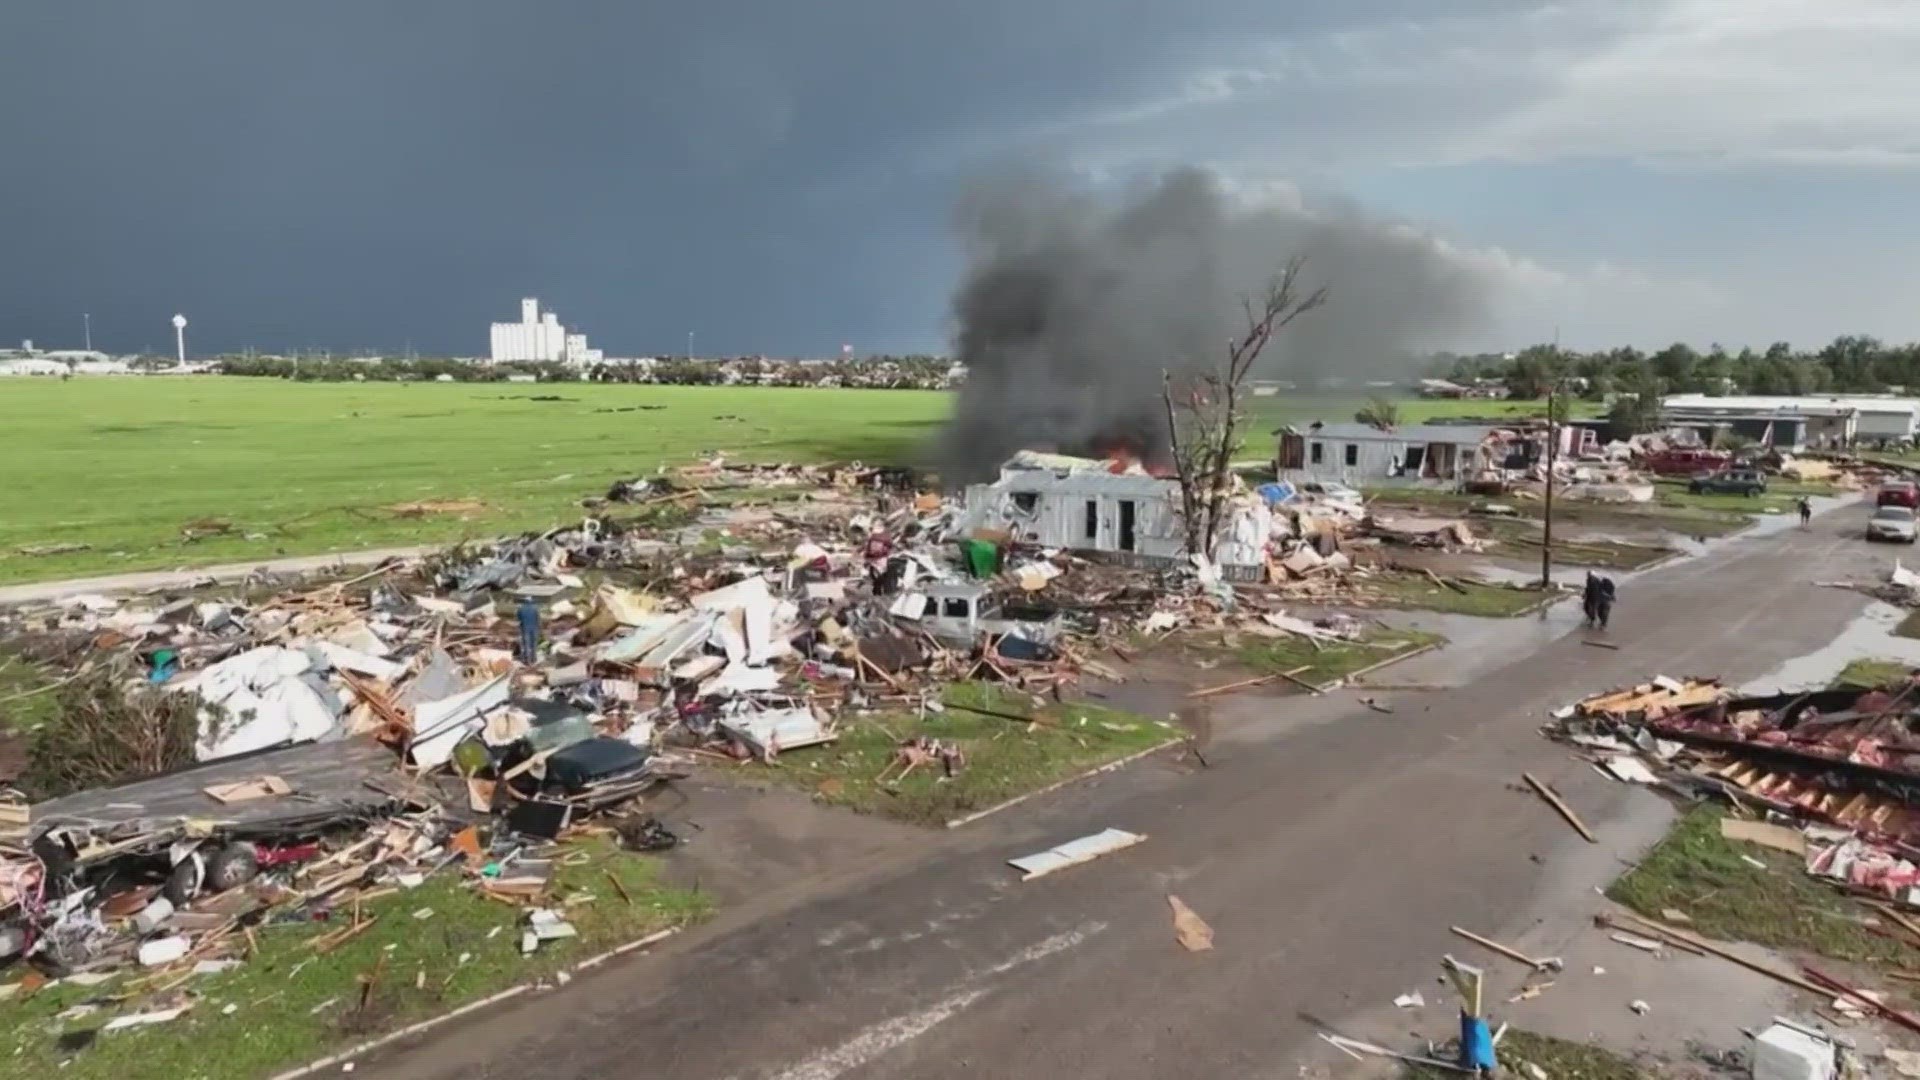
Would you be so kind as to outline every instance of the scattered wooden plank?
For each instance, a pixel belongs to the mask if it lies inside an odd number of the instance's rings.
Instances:
[[[1535,970],[1549,970],[1555,965],[1551,961],[1536,959],[1500,943],[1457,926],[1450,926],[1450,932],[1523,964]]]
[[[1588,646],[1597,647],[1617,651],[1620,647],[1618,644],[1590,639],[1583,639],[1582,644]]]
[[[1278,679],[1279,674],[1271,674],[1200,689],[1191,692],[1187,695],[1190,699],[1207,697],[1270,683]]]
[[[1851,997],[1864,1003],[1873,1011],[1895,1022],[1911,1031],[1920,1032],[1920,1018],[1879,1001],[1810,966],[1803,966],[1803,970],[1809,978],[1844,997]]]
[[[291,794],[294,788],[278,775],[266,775],[249,780],[210,785],[202,789],[204,793],[223,805]]]
[[[1661,932],[1667,938],[1683,941],[1703,953],[1713,955],[1785,984],[1828,998],[1834,996],[1832,991],[1808,980],[1788,972],[1784,972],[1747,959],[1691,934],[1665,927]],[[1613,916],[1601,915],[1596,918],[1605,925],[1613,925]]]
[[[1753,843],[1803,857],[1806,855],[1806,843],[1803,834],[1796,830],[1763,822],[1730,818],[1721,818],[1720,831],[1722,838]]]
[[[1590,843],[1598,843],[1597,837],[1578,816],[1552,788],[1529,773],[1524,773],[1523,777],[1530,786],[1561,815],[1564,819]]]

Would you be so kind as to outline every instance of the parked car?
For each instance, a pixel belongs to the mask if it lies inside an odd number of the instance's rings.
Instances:
[[[1914,544],[1916,540],[1916,521],[1914,508],[1884,504],[1875,510],[1866,527],[1866,540],[1871,541],[1887,541]]]
[[[1882,507],[1905,507],[1911,509],[1920,509],[1920,487],[1909,481],[1897,481],[1884,484],[1880,487],[1876,496],[1876,505]]]
[[[1303,495],[1317,498],[1324,501],[1344,504],[1359,507],[1365,499],[1359,490],[1337,482],[1329,481],[1309,480],[1298,484],[1298,491]]]
[[[1767,492],[1766,476],[1754,470],[1726,470],[1695,475],[1689,482],[1688,489],[1691,494],[1737,494],[1747,496],[1756,496]]]
[[[1732,465],[1732,456],[1726,452],[1701,449],[1669,449],[1646,457],[1641,464],[1645,469],[1661,476],[1690,476],[1703,471],[1721,471]]]

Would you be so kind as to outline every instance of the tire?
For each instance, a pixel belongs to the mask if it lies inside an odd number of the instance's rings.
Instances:
[[[174,866],[163,888],[163,895],[178,908],[183,908],[200,892],[205,880],[205,867],[200,856],[196,853],[183,859]]]
[[[253,845],[245,842],[235,842],[226,845],[207,860],[205,887],[209,892],[220,893],[244,885],[258,875],[258,862]]]

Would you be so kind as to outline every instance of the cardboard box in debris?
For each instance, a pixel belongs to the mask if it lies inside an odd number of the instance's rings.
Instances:
[[[1016,464],[960,501],[916,489],[898,469],[731,465],[718,460],[616,484],[579,525],[383,566],[342,580],[124,597],[81,595],[7,616],[0,633],[64,645],[75,668],[108,656],[138,658],[142,683],[157,693],[193,695],[200,705],[196,765],[103,790],[78,792],[0,815],[0,949],[60,971],[200,955],[261,913],[335,906],[359,892],[434,873],[465,873],[479,889],[538,896],[538,873],[515,877],[528,849],[603,811],[619,811],[653,786],[688,773],[695,759],[747,761],[832,741],[844,710],[921,707],[952,680],[991,679],[1054,694],[1082,676],[1125,677],[1093,654],[1125,632],[1234,625],[1259,633],[1352,638],[1353,620],[1304,621],[1229,583],[1213,560],[1105,560],[1115,552],[1039,543],[1022,519],[1038,471],[1070,490],[1073,476],[1118,476],[1082,458]],[[1351,508],[1243,491],[1234,498],[1257,527],[1228,530],[1227,548],[1283,577],[1325,575],[1362,516]],[[670,526],[620,524],[624,507],[683,502],[693,513]],[[1129,497],[1177,501],[1174,483],[1133,473]],[[672,836],[637,815],[622,819],[643,847],[670,843]]]
[[[1728,835],[1804,855],[1806,872],[1839,882],[1852,890],[1920,906],[1920,708],[1920,671],[1889,685],[1867,689],[1843,688],[1754,696],[1736,695],[1711,680],[1659,678],[1650,683],[1593,697],[1559,710],[1548,733],[1580,748],[1606,776],[1625,781],[1665,784],[1685,793],[1726,799],[1750,819],[1754,811],[1778,823],[1728,819]]]

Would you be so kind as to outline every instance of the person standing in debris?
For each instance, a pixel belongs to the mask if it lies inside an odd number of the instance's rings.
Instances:
[[[520,637],[520,650],[522,663],[530,665],[536,663],[540,632],[540,621],[539,610],[532,598],[523,598],[518,606],[516,613]]]
[[[1589,570],[1586,575],[1583,590],[1583,612],[1585,623],[1588,627],[1595,626],[1597,619],[1597,611],[1599,591],[1599,577]]]
[[[1801,525],[1804,529],[1809,525],[1812,514],[1810,499],[1804,495],[1798,499],[1797,506]]]

